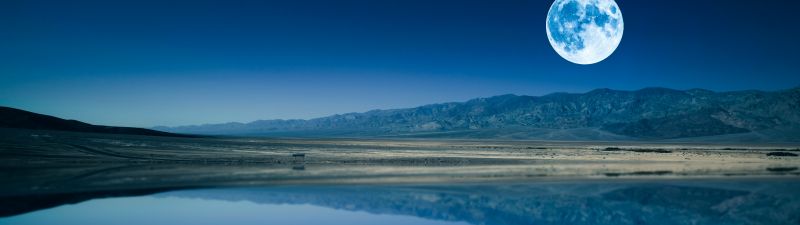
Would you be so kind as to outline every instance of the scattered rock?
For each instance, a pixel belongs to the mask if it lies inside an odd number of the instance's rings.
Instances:
[[[666,170],[662,170],[660,171],[639,171],[628,173],[605,173],[604,175],[608,177],[629,176],[651,176],[666,175],[674,173],[671,171]]]
[[[788,172],[798,170],[798,167],[770,167],[772,168],[768,168],[765,170],[772,172]]]
[[[638,152],[642,152],[659,153],[672,153],[672,151],[671,150],[663,149],[632,149],[629,151]]]
[[[665,175],[674,173],[672,171],[668,171],[664,170],[665,171],[639,171],[631,173],[633,175]]]
[[[604,149],[601,150],[604,151],[629,151],[643,153],[672,153],[672,151],[671,150],[663,149],[625,149],[617,147],[608,147]]]
[[[765,155],[770,156],[788,157],[796,157],[799,155],[795,153],[785,152],[770,152]]]

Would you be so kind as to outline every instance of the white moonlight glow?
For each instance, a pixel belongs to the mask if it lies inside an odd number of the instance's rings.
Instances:
[[[624,27],[621,11],[614,0],[556,0],[552,5],[548,13],[546,24],[547,34],[551,45],[560,56],[571,62],[578,64],[594,64],[607,58],[615,51],[622,39]]]

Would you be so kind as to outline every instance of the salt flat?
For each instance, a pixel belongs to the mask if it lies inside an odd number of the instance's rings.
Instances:
[[[603,182],[655,180],[800,180],[800,158],[796,146],[791,144],[737,145],[714,143],[576,142],[442,140],[402,139],[289,139],[216,137],[194,138],[177,138],[3,129],[0,138],[0,197],[5,203],[1,215],[11,215],[68,203],[103,197],[148,194],[171,190],[218,187],[296,185],[387,184],[429,184],[535,182]]]
[[[355,139],[286,139],[209,137],[205,138],[175,138],[20,130],[4,130],[0,144],[0,160],[4,168],[1,179],[7,184],[2,187],[4,195],[82,189],[111,189],[115,187],[209,185],[245,183],[358,182],[422,182],[541,179],[620,179],[643,178],[774,177],[796,178],[800,173],[800,157],[790,156],[799,153],[795,144],[779,144],[740,145],[705,143],[581,142],[434,140],[393,139],[389,140]],[[767,156],[773,152],[779,152],[785,156]]]

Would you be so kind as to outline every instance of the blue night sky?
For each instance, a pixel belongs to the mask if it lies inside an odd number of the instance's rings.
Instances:
[[[791,88],[800,85],[799,1],[617,0],[624,17],[625,33],[619,48],[606,60],[594,65],[575,65],[561,58],[550,46],[545,31],[545,21],[551,1],[533,0],[472,1],[468,0],[389,0],[173,1],[114,0],[72,1],[2,0],[0,4],[0,105],[99,124],[131,126],[180,125],[268,119],[310,118],[339,113],[406,107],[506,94],[541,95],[553,92],[583,92],[598,88],[632,90],[655,86],[679,89],[704,88],[719,91],[748,89],[775,90]]]

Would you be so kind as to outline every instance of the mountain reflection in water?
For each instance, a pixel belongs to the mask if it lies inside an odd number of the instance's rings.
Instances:
[[[166,192],[141,197],[99,199],[0,219],[0,224],[100,224],[104,223],[125,224],[260,224],[267,223],[290,224],[537,224],[794,224],[800,223],[800,180],[700,181],[696,180],[678,181],[661,180],[657,181],[594,181],[488,184],[412,185],[369,185],[347,186],[340,185],[253,187],[183,190]]]

